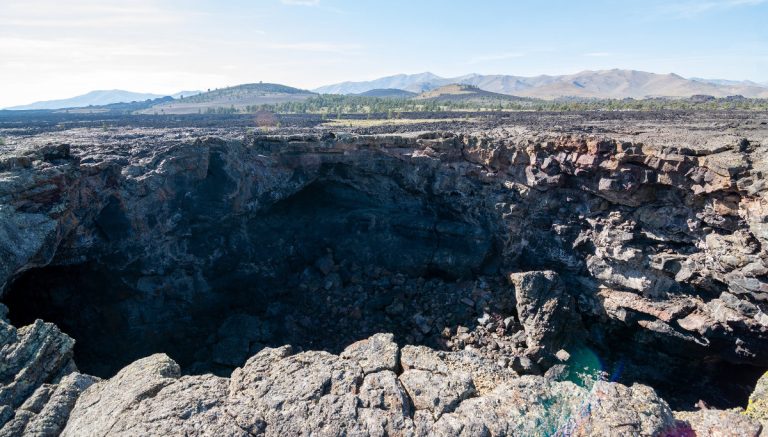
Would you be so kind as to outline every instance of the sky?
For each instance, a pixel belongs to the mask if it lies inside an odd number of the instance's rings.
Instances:
[[[266,81],[309,89],[345,80],[368,80],[392,74],[429,72],[448,77],[471,73],[524,75],[567,74],[585,70],[622,68],[697,77],[768,82],[768,0],[387,0],[0,0],[0,107],[70,97],[99,89],[116,89],[163,94]]]

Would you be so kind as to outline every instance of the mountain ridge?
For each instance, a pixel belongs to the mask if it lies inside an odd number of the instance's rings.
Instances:
[[[612,69],[610,70],[589,70],[567,75],[554,75],[520,76],[497,74],[487,75],[471,74],[450,78],[441,77],[430,72],[389,76],[367,81],[353,82],[349,81],[323,86],[312,90],[319,93],[342,94],[357,94],[379,88],[396,88],[418,93],[454,83],[476,86],[485,91],[517,96],[550,99],[562,97],[603,98],[688,97],[701,94],[725,97],[732,95],[741,95],[754,98],[768,98],[768,87],[751,81],[732,81],[713,79],[688,79],[674,73],[662,74],[633,70]]]
[[[168,96],[175,98],[182,96],[190,96],[200,93],[200,91],[183,91],[173,94],[164,94],[142,93],[116,89],[111,90],[96,90],[80,95],[68,98],[38,101],[28,104],[9,107],[2,109],[11,110],[48,110],[74,108],[79,108],[91,106],[99,106],[117,103],[125,103],[157,99]]]

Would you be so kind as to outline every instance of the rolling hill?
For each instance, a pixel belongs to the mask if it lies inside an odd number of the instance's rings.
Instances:
[[[522,98],[509,95],[486,91],[472,85],[460,84],[449,84],[432,90],[426,91],[413,98],[413,100],[426,100],[440,102],[461,102],[484,103],[490,103],[496,101],[527,100]]]
[[[545,75],[530,77],[506,75],[485,75],[473,74],[451,78],[444,78],[430,73],[392,76],[366,82],[345,82],[318,88],[315,92],[345,94],[357,94],[373,89],[385,87],[394,87],[413,92],[420,92],[437,88],[454,83],[473,85],[483,90],[502,94],[549,99],[564,97],[599,98],[617,98],[674,97],[689,97],[695,95],[711,95],[717,97],[737,95],[754,98],[768,98],[768,87],[753,82],[745,81],[691,80],[675,74],[660,74],[631,70],[612,69],[614,70],[586,71],[569,75],[551,76]]]
[[[262,83],[246,84],[215,90],[157,105],[140,112],[145,113],[184,114],[204,113],[210,110],[233,108],[238,109],[265,104],[270,104],[304,100],[318,94],[303,90],[278,84]]]
[[[375,89],[364,92],[357,94],[359,96],[369,97],[386,98],[397,98],[406,99],[415,97],[419,94],[401,89],[389,88],[387,89]]]

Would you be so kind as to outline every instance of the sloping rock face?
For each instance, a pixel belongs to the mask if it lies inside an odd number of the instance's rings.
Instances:
[[[7,429],[62,429],[68,435],[157,434],[183,428],[191,434],[303,434],[526,435],[537,429],[558,430],[564,422],[544,420],[553,408],[576,420],[569,429],[588,435],[622,434],[653,435],[675,424],[667,405],[637,380],[658,390],[675,408],[690,408],[699,398],[715,408],[744,404],[758,377],[768,366],[768,275],[766,207],[764,131],[756,129],[754,138],[684,147],[631,140],[623,136],[500,132],[390,136],[318,135],[273,136],[189,136],[189,132],[128,130],[103,138],[81,130],[20,140],[3,149],[0,161],[0,282],[11,322],[2,331],[3,374],[0,418]],[[572,385],[583,376],[583,350],[602,358],[598,378],[626,382]],[[348,350],[345,346],[379,332],[393,332],[402,349],[377,336]],[[106,378],[104,382],[74,372],[72,340],[57,328],[77,339],[76,360],[83,371]],[[598,403],[579,410],[594,392],[604,393]],[[291,352],[284,343],[315,352]],[[691,419],[706,428],[710,416]]]

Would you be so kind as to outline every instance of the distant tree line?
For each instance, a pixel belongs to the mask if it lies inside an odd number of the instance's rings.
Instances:
[[[269,112],[291,114],[322,114],[329,118],[341,114],[394,114],[401,112],[484,111],[618,111],[625,110],[644,111],[667,110],[768,110],[768,99],[724,98],[704,100],[690,99],[667,99],[659,98],[638,100],[634,99],[600,99],[540,100],[536,99],[504,100],[489,99],[483,100],[417,100],[413,99],[334,95],[318,95],[305,100],[271,104],[251,105],[237,108],[233,106],[228,107],[208,108],[207,114],[227,114]]]

